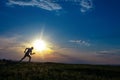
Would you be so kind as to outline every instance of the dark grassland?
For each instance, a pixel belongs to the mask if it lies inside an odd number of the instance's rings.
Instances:
[[[94,65],[77,64],[69,64],[53,63],[28,63],[24,62],[20,63],[12,61],[4,60],[0,60],[0,80],[120,80],[120,66],[116,66]]]

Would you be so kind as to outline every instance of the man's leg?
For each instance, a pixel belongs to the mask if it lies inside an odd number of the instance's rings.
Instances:
[[[28,55],[29,59],[29,63],[31,61],[31,57],[32,56]]]
[[[23,56],[25,57],[21,58],[22,59],[18,62],[20,62],[27,56]]]

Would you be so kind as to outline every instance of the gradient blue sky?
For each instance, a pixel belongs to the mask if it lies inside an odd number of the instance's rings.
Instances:
[[[49,54],[45,55],[45,57],[44,61],[62,62],[71,63],[80,63],[101,64],[120,64],[120,1],[118,0],[0,0],[0,58],[2,59],[4,58],[9,59],[18,60],[25,54],[21,52],[31,41],[40,37],[42,32],[42,38],[51,44],[54,51],[52,54]],[[33,61],[41,61],[43,60],[40,56],[36,58],[36,57],[33,56]]]

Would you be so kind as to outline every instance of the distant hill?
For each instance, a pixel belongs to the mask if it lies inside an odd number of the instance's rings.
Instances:
[[[70,64],[54,63],[50,62],[42,63],[35,62],[29,63],[25,62],[19,63],[15,61],[7,60],[0,60],[0,80],[120,80],[120,66],[116,66],[94,65],[77,64]]]

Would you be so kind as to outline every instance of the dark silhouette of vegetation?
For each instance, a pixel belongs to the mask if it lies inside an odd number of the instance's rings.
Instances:
[[[14,61],[8,60],[0,60],[0,80],[120,80],[120,66],[101,65],[96,65],[74,64],[70,64],[54,63],[49,62],[45,63],[39,63],[35,62],[27,63],[28,62],[19,63]]]

